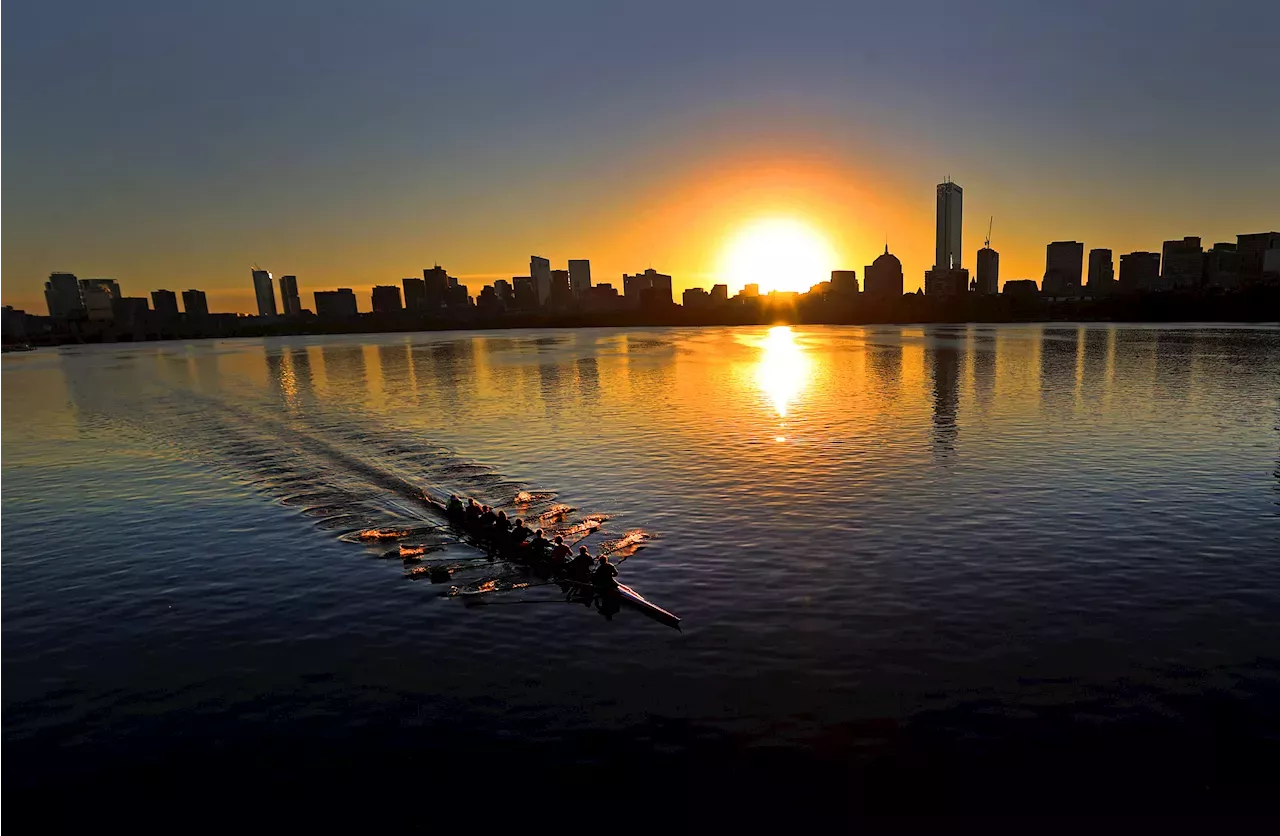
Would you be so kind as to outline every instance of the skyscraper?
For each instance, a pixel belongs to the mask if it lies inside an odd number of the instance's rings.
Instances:
[[[173,320],[179,316],[178,302],[176,293],[169,290],[161,289],[151,292],[152,303],[155,312],[159,318]]]
[[[84,307],[79,281],[75,275],[70,273],[56,272],[51,274],[45,286],[46,303],[51,317],[73,318],[84,315]]]
[[[291,317],[299,316],[301,312],[301,306],[297,286],[296,275],[286,275],[281,277],[280,282],[281,301],[284,315]]]
[[[1075,241],[1060,241],[1047,244],[1046,259],[1046,270],[1042,286],[1042,293],[1051,296],[1060,296],[1077,295],[1080,288],[1083,269],[1083,244]]]
[[[551,270],[549,260],[538,256],[530,256],[530,275],[533,280],[537,294],[539,307],[545,305],[550,297],[551,283]]]
[[[425,299],[424,306],[426,311],[433,313],[438,313],[440,308],[445,306],[449,294],[450,280],[446,270],[438,264],[429,269],[424,269],[423,273],[425,286]]]
[[[1112,250],[1104,248],[1096,248],[1089,251],[1087,285],[1090,291],[1095,293],[1109,290],[1114,280],[1114,274]]]
[[[207,316],[209,312],[207,297],[204,291],[194,289],[190,289],[182,292],[183,307],[185,314],[189,317],[196,317]]]
[[[273,317],[277,315],[277,309],[273,282],[270,272],[254,268],[252,274],[259,317]]]
[[[550,293],[548,300],[549,305],[553,307],[567,307],[574,298],[571,286],[571,275],[569,270],[552,270]]]
[[[962,188],[948,179],[937,187],[936,249],[934,270],[958,269],[961,267],[962,237]]]
[[[999,293],[999,252],[987,246],[977,251],[976,272],[976,293],[986,295],[995,295]]]
[[[569,259],[568,268],[572,293],[578,300],[584,300],[589,294],[592,284],[590,262],[586,259]]]

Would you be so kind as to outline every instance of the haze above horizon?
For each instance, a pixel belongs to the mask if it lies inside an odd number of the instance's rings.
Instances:
[[[606,10],[588,2],[307,5],[231,2],[197,10],[151,0],[106,5],[74,2],[8,4],[5,32],[4,303],[40,312],[43,282],[55,269],[118,279],[131,296],[159,288],[205,288],[214,310],[253,311],[249,264],[296,276],[306,290],[393,283],[437,262],[474,286],[527,273],[528,255],[590,259],[597,282],[653,266],[673,276],[675,289],[741,281],[725,271],[804,246],[805,263],[862,271],[889,241],[913,291],[933,261],[935,184],[948,174],[965,188],[963,262],[970,269],[992,214],[1003,279],[1040,278],[1048,241],[1072,239],[1115,251],[1158,250],[1162,240],[1199,235],[1207,244],[1278,226],[1274,187],[1280,180],[1280,114],[1273,87],[1280,70],[1268,3],[1247,1],[1176,10],[1157,2],[1079,3],[1045,10],[1020,4],[666,3]],[[743,233],[773,228],[770,248]]]

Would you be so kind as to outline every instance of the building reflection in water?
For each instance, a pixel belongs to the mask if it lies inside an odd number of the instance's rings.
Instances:
[[[290,347],[286,349],[286,354],[293,371],[294,379],[299,391],[310,395],[314,389],[314,380],[309,349],[305,347]]]
[[[575,364],[577,385],[580,397],[585,401],[590,402],[598,400],[600,392],[598,362],[595,356],[579,357]]]
[[[380,344],[377,348],[378,359],[383,390],[387,397],[400,404],[413,401],[414,379],[411,360],[411,348],[407,342]]]
[[[990,328],[969,329],[968,353],[972,366],[972,377],[975,400],[980,412],[984,414],[989,410],[994,396],[997,372],[995,335]]]
[[[785,442],[785,423],[790,405],[807,386],[811,372],[811,363],[789,326],[776,326],[770,329],[761,343],[763,353],[756,371],[757,384],[768,399],[781,422],[776,440]]]
[[[938,342],[928,348],[928,359],[931,366],[933,385],[933,448],[936,455],[943,459],[949,458],[954,454],[958,435],[957,419],[958,415],[960,352],[950,341],[950,337],[944,337],[948,342]]]
[[[1040,402],[1042,414],[1053,417],[1045,419],[1052,423],[1060,420],[1074,411],[1075,395],[1077,387],[1080,338],[1076,328],[1048,328],[1041,331],[1040,346]]]
[[[329,388],[346,395],[355,395],[363,399],[367,391],[367,370],[362,346],[354,345],[340,345],[332,346],[326,345],[321,347],[326,381]]]

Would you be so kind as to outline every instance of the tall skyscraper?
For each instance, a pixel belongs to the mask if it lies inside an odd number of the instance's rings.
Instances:
[[[995,295],[999,293],[999,252],[987,246],[977,251],[976,272],[976,293],[986,295]]]
[[[538,256],[530,256],[530,274],[533,279],[538,298],[538,305],[542,306],[546,304],[550,296],[551,284],[551,270],[549,260]]]
[[[84,305],[79,281],[75,275],[70,273],[56,272],[51,274],[45,286],[45,295],[50,317],[76,318],[84,315]]]
[[[371,310],[377,314],[387,314],[402,311],[400,288],[393,285],[388,286],[374,286],[371,295]]]
[[[252,274],[259,317],[273,317],[277,315],[277,308],[274,289],[274,284],[270,272],[254,268]]]
[[[159,318],[168,320],[177,319],[179,312],[177,297],[176,293],[169,290],[162,289],[151,292],[152,302],[155,312]]]
[[[1200,238],[1190,236],[1180,240],[1168,240],[1163,243],[1160,286],[1165,289],[1185,289],[1199,287],[1204,265],[1204,257]]]
[[[1114,272],[1112,250],[1104,248],[1096,248],[1089,251],[1087,283],[1089,290],[1093,292],[1105,292],[1109,290],[1114,280]]]
[[[196,317],[207,316],[209,312],[207,297],[204,291],[194,289],[190,289],[182,292],[183,307],[185,314],[189,317]]]
[[[450,279],[446,270],[438,265],[423,271],[425,287],[425,308],[428,312],[438,313],[440,308],[444,307],[448,300],[450,284]]]
[[[961,265],[962,240],[962,188],[949,180],[937,185],[937,205],[935,270],[959,269]]]
[[[1083,243],[1072,241],[1060,241],[1047,244],[1046,259],[1046,270],[1042,286],[1042,293],[1051,296],[1061,296],[1078,295],[1080,288],[1083,269]]]
[[[586,259],[569,259],[568,268],[572,293],[578,300],[583,300],[589,295],[592,284],[590,262]]]
[[[296,275],[285,275],[279,279],[281,300],[284,316],[295,317],[301,314],[301,306],[297,286]]]

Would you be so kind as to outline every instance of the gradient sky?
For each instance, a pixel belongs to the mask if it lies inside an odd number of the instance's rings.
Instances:
[[[528,255],[591,259],[597,282],[651,266],[673,275],[676,290],[715,282],[734,231],[760,217],[798,218],[812,225],[859,276],[888,240],[913,290],[933,260],[934,185],[948,174],[965,189],[964,264],[971,268],[992,214],[1002,279],[1042,277],[1046,242],[1069,238],[1116,251],[1158,250],[1163,239],[1198,234],[1208,243],[1280,227],[1280,62],[1274,2],[828,2],[522,2],[282,3],[63,2],[6,2],[3,32],[3,302],[44,314],[42,284],[51,270],[117,278],[128,296],[159,288],[206,288],[214,311],[253,310],[250,264],[298,277],[306,308],[314,290],[351,285],[367,311],[367,289],[442,264],[476,291],[493,278],[527,274]]]

